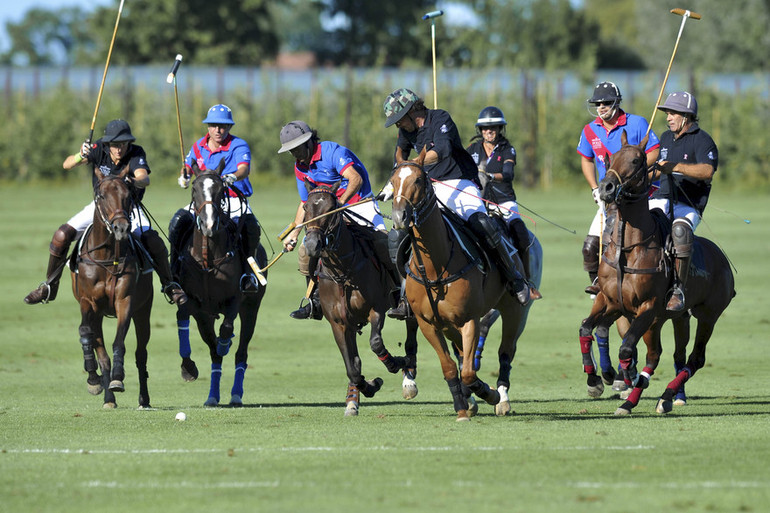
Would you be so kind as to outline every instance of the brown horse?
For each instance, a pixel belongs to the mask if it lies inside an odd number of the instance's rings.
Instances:
[[[339,206],[336,194],[340,182],[331,187],[314,185],[306,181],[308,199],[304,205],[306,224],[305,246],[311,258],[320,259],[318,286],[323,313],[330,325],[345,365],[349,381],[345,416],[358,415],[361,392],[366,397],[373,397],[383,383],[383,379],[366,380],[361,372],[361,365],[356,342],[357,334],[368,322],[371,326],[369,343],[372,350],[392,374],[402,370],[404,374],[402,389],[405,398],[410,399],[418,395],[414,379],[416,375],[417,325],[413,318],[406,319],[407,331],[405,345],[406,357],[393,357],[386,348],[381,335],[388,309],[396,305],[397,297],[392,293],[399,288],[400,280],[391,268],[387,251],[387,239],[385,234],[345,220],[341,211],[334,212]]]
[[[129,216],[133,206],[130,190],[124,180],[130,171],[127,166],[119,175],[102,176],[97,170],[98,182],[94,190],[95,213],[93,223],[83,237],[77,259],[77,271],[72,273],[73,292],[80,305],[81,321],[79,329],[89,392],[96,395],[104,391],[104,408],[116,408],[115,392],[124,392],[124,371],[125,337],[133,319],[137,342],[135,355],[139,381],[139,408],[150,408],[150,400],[147,385],[147,347],[150,336],[150,317],[153,297],[152,274],[143,274],[140,268]],[[105,347],[102,327],[104,316],[115,316],[117,321],[116,333],[112,346],[112,363]],[[97,360],[101,375],[97,371]]]
[[[718,319],[735,295],[733,274],[726,256],[712,241],[696,236],[686,289],[686,311],[678,313],[666,311],[667,293],[671,284],[671,266],[667,253],[666,219],[648,210],[649,175],[644,154],[646,138],[638,145],[629,145],[624,133],[622,137],[623,147],[612,156],[610,169],[599,185],[601,200],[617,206],[614,221],[606,228],[611,234],[599,268],[598,281],[600,289],[590,314],[583,322],[579,332],[584,369],[588,376],[588,387],[599,382],[591,352],[592,330],[598,325],[608,325],[623,315],[630,323],[619,351],[619,359],[626,384],[634,387],[628,398],[617,410],[616,415],[628,415],[637,404],[659,362],[661,351],[660,329],[666,320],[671,319],[674,327],[675,346],[674,357],[675,368],[681,369],[674,380],[669,383],[657,406],[659,414],[671,411],[674,394],[705,362],[705,349]],[[636,367],[636,345],[642,337],[647,347],[645,368],[638,374]],[[698,320],[693,349],[685,365],[686,348],[690,333],[690,313]]]
[[[530,306],[521,306],[515,298],[507,292],[503,275],[492,261],[485,266],[464,253],[456,236],[448,227],[438,207],[432,184],[422,168],[425,151],[414,161],[399,160],[391,178],[394,192],[392,214],[394,228],[408,230],[413,252],[408,265],[406,295],[423,334],[437,352],[444,377],[451,392],[458,421],[469,419],[469,404],[463,389],[466,385],[476,396],[494,406],[496,414],[505,415],[511,411],[508,400],[501,401],[501,391],[507,393],[511,362]],[[498,310],[502,319],[502,337],[498,355],[500,363],[498,390],[493,390],[477,377],[477,366],[473,364],[478,344],[481,318],[492,308]],[[459,372],[446,339],[452,342],[464,364]],[[540,269],[540,256],[533,251],[541,247],[537,244],[530,248],[531,261]]]
[[[188,295],[188,302],[177,307],[177,319],[180,355],[182,359],[182,376],[185,381],[194,381],[198,376],[198,369],[191,357],[189,337],[189,318],[194,317],[201,337],[209,349],[211,361],[211,377],[209,394],[204,406],[215,406],[219,404],[223,357],[228,354],[234,334],[234,325],[236,317],[240,320],[239,344],[235,356],[235,372],[229,405],[242,406],[244,374],[247,368],[248,347],[254,332],[259,308],[267,288],[261,285],[256,292],[242,293],[240,280],[247,271],[240,256],[237,228],[222,206],[228,190],[220,175],[225,162],[223,158],[218,169],[200,171],[195,163],[192,168],[196,177],[192,185],[192,204],[195,214],[195,228],[188,240],[177,241],[179,261],[172,264],[180,283]],[[266,252],[260,244],[256,258],[260,268],[266,264]],[[215,330],[215,322],[221,314],[223,318],[218,334]]]

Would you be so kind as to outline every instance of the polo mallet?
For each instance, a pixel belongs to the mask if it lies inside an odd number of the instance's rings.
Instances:
[[[682,16],[682,20],[671,58],[666,71],[663,82],[661,86],[660,91],[654,106],[653,113],[650,120],[647,132],[648,135],[653,125],[656,114],[658,110],[657,108],[660,103],[665,87],[679,44],[682,33],[686,22],[688,18],[692,18],[696,20],[700,20],[702,15],[688,10],[677,8],[670,11],[671,13]]]
[[[325,217],[330,215],[374,200],[375,199],[373,196],[360,201],[353,204],[345,205],[341,207],[322,214],[300,224],[290,223],[278,236],[279,240],[283,240],[288,234],[296,228],[304,227],[311,222]]]
[[[425,14],[421,19],[423,20],[431,19],[432,58],[433,70],[433,87],[434,109],[437,109],[437,83],[436,60],[435,26],[435,18],[443,15],[444,14],[442,10],[437,10]]]
[[[91,142],[93,138],[94,129],[105,83],[106,77],[117,32],[119,23],[122,13],[124,2],[124,0],[121,0],[109,48],[106,62],[99,90],[96,104],[90,128],[89,136],[87,142]]]
[[[181,122],[177,85],[176,78],[176,74],[181,64],[183,58],[181,54],[177,54],[176,58],[168,75],[166,80],[169,84],[173,83],[174,89],[175,103],[179,137],[181,158],[183,165],[185,160],[183,136]],[[188,178],[185,168],[185,179]]]
[[[267,286],[267,280],[259,268],[253,256],[249,256],[247,259],[248,262],[259,282],[263,286]]]

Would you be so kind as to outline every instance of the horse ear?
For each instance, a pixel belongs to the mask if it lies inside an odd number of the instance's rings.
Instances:
[[[304,183],[307,191],[309,192],[313,190],[316,186],[306,178],[304,178]]]
[[[621,140],[622,146],[624,146],[628,144],[628,140],[626,131],[624,129],[621,134]]]
[[[200,169],[196,162],[193,162],[191,166],[192,175],[195,176],[199,175],[200,173]]]
[[[405,160],[403,156],[401,148],[397,148],[395,154],[396,165],[401,165]]]
[[[641,141],[638,146],[642,151],[644,151],[648,142],[649,138],[649,131]]]
[[[340,185],[342,180],[339,180],[331,187],[332,193],[336,193]]]
[[[220,174],[221,174],[221,172],[224,168],[226,164],[225,160],[226,159],[222,158],[219,163],[216,169],[217,173]]]
[[[130,171],[130,169],[128,165],[126,165],[121,171],[118,176],[120,177],[118,178],[124,179],[127,177]]]
[[[422,166],[427,152],[426,147],[423,147],[419,155],[415,160],[415,163],[420,166]]]

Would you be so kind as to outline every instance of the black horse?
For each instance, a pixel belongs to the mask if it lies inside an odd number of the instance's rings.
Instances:
[[[217,170],[200,171],[194,163],[192,168],[196,177],[192,185],[192,203],[196,221],[192,236],[171,243],[178,244],[178,260],[171,263],[178,280],[188,295],[189,301],[177,309],[177,323],[179,331],[179,349],[182,360],[182,376],[185,381],[194,381],[198,375],[198,369],[191,357],[189,338],[189,317],[194,316],[201,337],[209,348],[211,360],[211,379],[209,395],[204,405],[217,406],[220,400],[220,384],[223,357],[228,354],[234,334],[234,322],[237,316],[240,321],[239,345],[235,355],[235,372],[230,402],[231,406],[242,406],[244,375],[247,367],[248,347],[254,332],[259,308],[266,290],[265,286],[259,286],[255,292],[242,293],[242,278],[248,271],[240,254],[238,228],[223,207],[228,189],[220,175],[224,159]],[[259,244],[256,261],[263,267],[267,260],[264,248]],[[215,331],[215,322],[221,314],[223,318],[217,335]]]
[[[390,263],[387,253],[387,235],[353,222],[348,223],[340,212],[336,194],[340,182],[331,187],[323,186],[315,187],[307,181],[308,199],[304,205],[306,229],[305,246],[311,258],[320,259],[318,282],[322,310],[331,327],[344,362],[349,380],[345,416],[358,415],[360,399],[359,392],[372,398],[384,382],[380,377],[367,381],[361,373],[361,364],[356,343],[357,334],[367,323],[371,324],[370,347],[391,373],[403,371],[402,393],[409,400],[417,395],[416,376],[417,325],[414,318],[406,319],[407,329],[405,345],[406,357],[394,357],[386,350],[381,333],[388,309],[396,305],[397,298],[392,292],[398,289],[400,281]]]

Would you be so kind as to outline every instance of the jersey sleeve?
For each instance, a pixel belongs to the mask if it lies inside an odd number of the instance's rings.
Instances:
[[[595,156],[592,145],[585,135],[585,131],[591,129],[587,126],[581,131],[579,141],[577,147],[577,152],[583,156],[589,159],[593,159]]]

